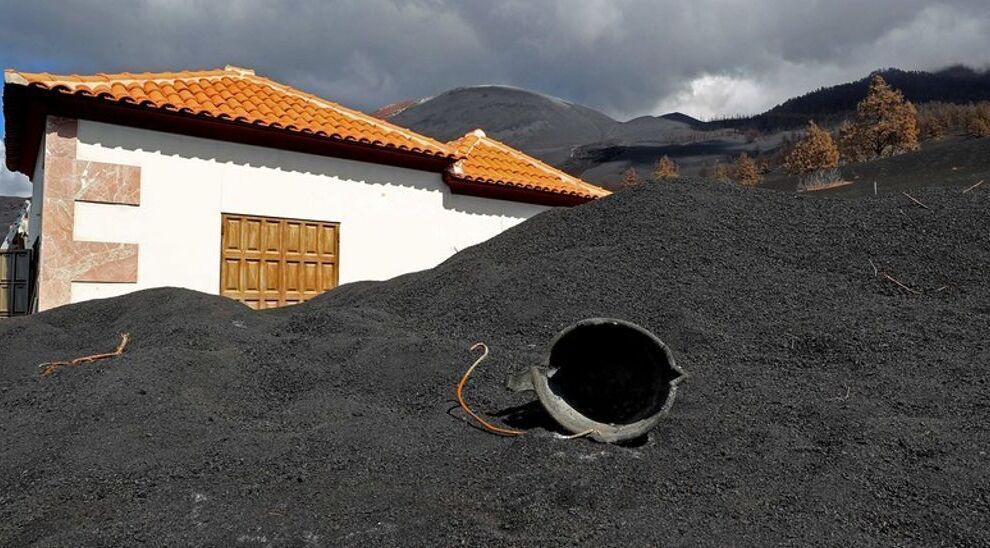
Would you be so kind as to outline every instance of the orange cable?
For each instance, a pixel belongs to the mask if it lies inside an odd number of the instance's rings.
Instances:
[[[470,366],[461,379],[457,386],[456,391],[457,398],[462,409],[479,423],[486,429],[491,432],[501,435],[510,436],[518,436],[527,433],[524,431],[499,427],[491,424],[483,419],[471,410],[466,403],[463,397],[463,389],[467,382],[468,378],[475,368],[478,365],[486,358],[489,352],[487,345],[481,342],[478,342],[470,348],[471,352],[480,347],[483,349],[483,354]]]

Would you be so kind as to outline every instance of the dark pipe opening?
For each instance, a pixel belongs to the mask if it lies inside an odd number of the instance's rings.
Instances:
[[[549,388],[578,412],[595,421],[614,424],[626,424],[647,418],[661,410],[669,395],[671,381],[678,377],[662,347],[648,334],[625,325],[605,323],[578,325],[558,339],[551,352],[549,367],[557,370],[549,379]]]

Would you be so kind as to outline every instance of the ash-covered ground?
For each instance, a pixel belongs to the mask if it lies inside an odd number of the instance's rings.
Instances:
[[[0,242],[7,233],[10,226],[17,218],[24,203],[27,198],[12,196],[0,196]]]
[[[227,299],[174,289],[152,290],[0,322],[0,544],[304,544],[639,545],[650,544],[715,545],[821,544],[840,545],[987,545],[990,531],[990,191],[941,189],[912,191],[925,210],[900,194],[858,199],[823,198],[693,181],[636,188],[583,207],[547,212],[434,268],[385,282],[347,285],[299,307],[258,313]],[[465,394],[477,409],[493,416],[531,400],[503,388],[507,374],[542,361],[552,335],[578,319],[608,315],[639,323],[667,342],[690,377],[682,385],[671,413],[645,443],[625,447],[558,438],[539,425],[527,436],[502,439],[471,426],[454,403],[454,385],[475,357],[467,347],[484,340],[493,352],[472,377]],[[133,340],[123,357],[39,375],[38,363],[110,350],[127,331]]]

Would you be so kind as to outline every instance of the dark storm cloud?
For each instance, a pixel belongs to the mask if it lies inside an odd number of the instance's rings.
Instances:
[[[878,67],[933,68],[960,62],[983,67],[990,62],[990,10],[985,1],[857,0],[800,1],[744,0],[648,1],[644,0],[472,1],[413,0],[293,1],[94,1],[24,2],[5,0],[0,25],[0,60],[11,66],[82,72],[192,68],[239,64],[363,110],[399,99],[420,97],[465,84],[504,83],[538,90],[593,106],[619,117],[676,109],[701,116],[759,111],[791,95],[863,75]]]

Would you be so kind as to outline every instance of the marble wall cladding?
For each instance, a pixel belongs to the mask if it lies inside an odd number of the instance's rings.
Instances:
[[[42,210],[41,247],[37,285],[39,292],[39,311],[71,303],[71,285],[73,281],[136,283],[138,272],[138,245],[124,243],[76,241],[73,234],[76,201],[86,201],[133,205],[140,205],[140,167],[76,160],[77,120],[50,116],[46,123],[44,192]]]
[[[76,160],[75,165],[75,171],[73,175],[78,181],[78,185],[75,197],[78,200],[118,204],[139,205],[140,201],[140,167]]]

